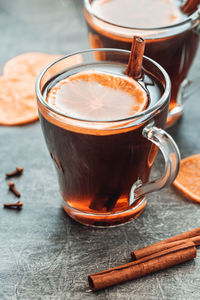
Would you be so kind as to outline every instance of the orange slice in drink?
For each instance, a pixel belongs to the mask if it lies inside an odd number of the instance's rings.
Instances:
[[[108,121],[124,119],[134,115],[144,110],[148,104],[148,96],[146,92],[139,83],[130,77],[111,74],[94,70],[91,70],[78,73],[58,82],[48,93],[47,102],[55,109],[72,117],[88,120],[103,121]]]
[[[200,203],[200,184],[199,186],[200,180],[200,154],[196,154],[185,158],[181,160],[181,164],[179,173],[176,179],[173,183],[175,187],[176,187],[188,197],[195,201]]]
[[[50,63],[61,57],[61,55],[57,55],[44,53],[36,52],[27,52],[29,53],[24,53],[20,55],[14,57],[7,61],[4,66],[2,71],[3,75],[16,76],[35,76],[35,80],[39,74],[45,66],[46,66]]]
[[[0,79],[0,125],[18,125],[23,124],[34,121],[38,119],[38,113],[36,100],[35,93],[35,78],[30,76],[26,77],[21,77],[1,76]]]

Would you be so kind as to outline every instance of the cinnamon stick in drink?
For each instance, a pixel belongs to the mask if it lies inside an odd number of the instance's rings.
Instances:
[[[193,240],[197,246],[198,245],[199,245],[200,229],[200,228],[196,228],[192,230],[172,237],[167,239],[140,249],[136,250],[131,253],[132,258],[135,260],[136,260],[149,255],[156,252],[157,251],[159,251],[159,245],[165,244],[165,246],[164,248],[166,249],[170,247],[170,245],[166,246],[166,244],[177,241],[182,241],[182,242],[187,239],[192,239],[190,238],[199,237],[195,240],[194,238]],[[161,248],[163,249],[162,246]]]
[[[133,262],[120,266],[107,270],[94,274],[88,276],[89,285],[92,290],[95,291],[121,283],[144,276],[145,275],[173,266],[195,258],[197,253],[196,248],[193,242],[182,243],[182,244],[160,252]]]
[[[200,6],[200,0],[187,0],[183,6],[181,6],[181,9],[184,14],[190,15],[196,11],[198,7],[199,4]]]
[[[145,46],[145,40],[138,36],[134,36],[131,48],[131,54],[130,52],[129,60],[127,68],[125,72],[125,75],[127,75],[131,77],[136,80],[137,80],[141,77],[142,73],[142,65],[144,52]]]
[[[107,211],[111,211],[114,207],[117,201],[121,194],[121,193],[117,187],[115,191],[111,188],[109,189],[108,187],[104,186],[103,186],[102,190],[96,194],[92,201],[90,205],[90,209],[97,210],[102,210],[103,206],[104,208],[105,206]]]
[[[120,186],[120,184],[116,179],[116,184],[113,189],[113,187],[107,186],[105,183],[102,187],[101,190],[96,193],[90,204],[89,208],[96,211],[101,210],[105,207],[107,212],[112,211],[121,195],[122,194]],[[136,80],[140,79],[140,78],[142,74],[142,65],[145,45],[145,41],[140,37],[138,36],[134,36],[133,39],[131,51],[129,58],[127,69],[126,68],[125,74],[132,78]],[[114,169],[113,172],[114,174]]]

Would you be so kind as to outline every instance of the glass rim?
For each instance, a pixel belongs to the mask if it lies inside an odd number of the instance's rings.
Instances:
[[[59,62],[65,59],[70,58],[76,55],[91,53],[98,52],[114,52],[125,53],[130,55],[131,51],[121,49],[109,48],[99,48],[95,49],[91,49],[80,51],[78,51],[68,55],[66,55],[47,65],[41,72],[38,76],[36,81],[35,88],[36,95],[40,103],[47,109],[57,115],[63,118],[63,117],[69,119],[80,122],[84,122],[100,124],[116,123],[133,120],[138,120],[138,119],[149,115],[156,111],[165,103],[169,96],[171,91],[171,82],[168,74],[162,66],[152,59],[148,57],[144,56],[143,59],[153,64],[161,71],[165,80],[165,88],[163,94],[155,104],[149,108],[141,112],[125,118],[109,120],[89,120],[81,118],[71,116],[67,114],[61,112],[49,105],[42,94],[40,87],[40,83],[43,77],[48,70]]]
[[[198,6],[196,11],[185,19],[180,22],[175,23],[171,25],[158,27],[133,27],[125,26],[110,22],[98,16],[98,15],[94,13],[91,7],[89,0],[84,0],[84,6],[90,14],[91,15],[96,18],[100,21],[112,26],[119,28],[130,30],[145,31],[150,31],[169,30],[186,24],[196,20],[199,18],[200,18],[200,5]]]

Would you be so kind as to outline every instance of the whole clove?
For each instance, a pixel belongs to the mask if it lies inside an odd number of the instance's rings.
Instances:
[[[13,172],[7,173],[5,174],[6,178],[9,178],[19,176],[23,173],[23,168],[21,167],[17,167],[16,170],[12,171]]]
[[[18,203],[6,203],[4,204],[4,208],[15,209],[21,209],[23,205],[24,204],[20,201],[16,202]]]
[[[16,189],[15,184],[11,181],[8,183],[9,189],[15,196],[19,198],[21,196],[20,192]]]

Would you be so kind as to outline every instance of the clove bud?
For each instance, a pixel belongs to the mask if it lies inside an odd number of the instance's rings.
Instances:
[[[21,167],[17,167],[16,170],[12,171],[13,172],[7,173],[4,175],[8,178],[9,178],[17,176],[20,176],[23,172],[23,168]]]
[[[16,189],[15,184],[11,181],[8,183],[9,189],[15,196],[19,198],[21,196],[19,191]]]
[[[14,208],[21,209],[23,205],[24,204],[20,201],[16,202],[18,203],[6,203],[4,204],[4,208],[7,208],[14,209],[12,208],[16,209]]]

